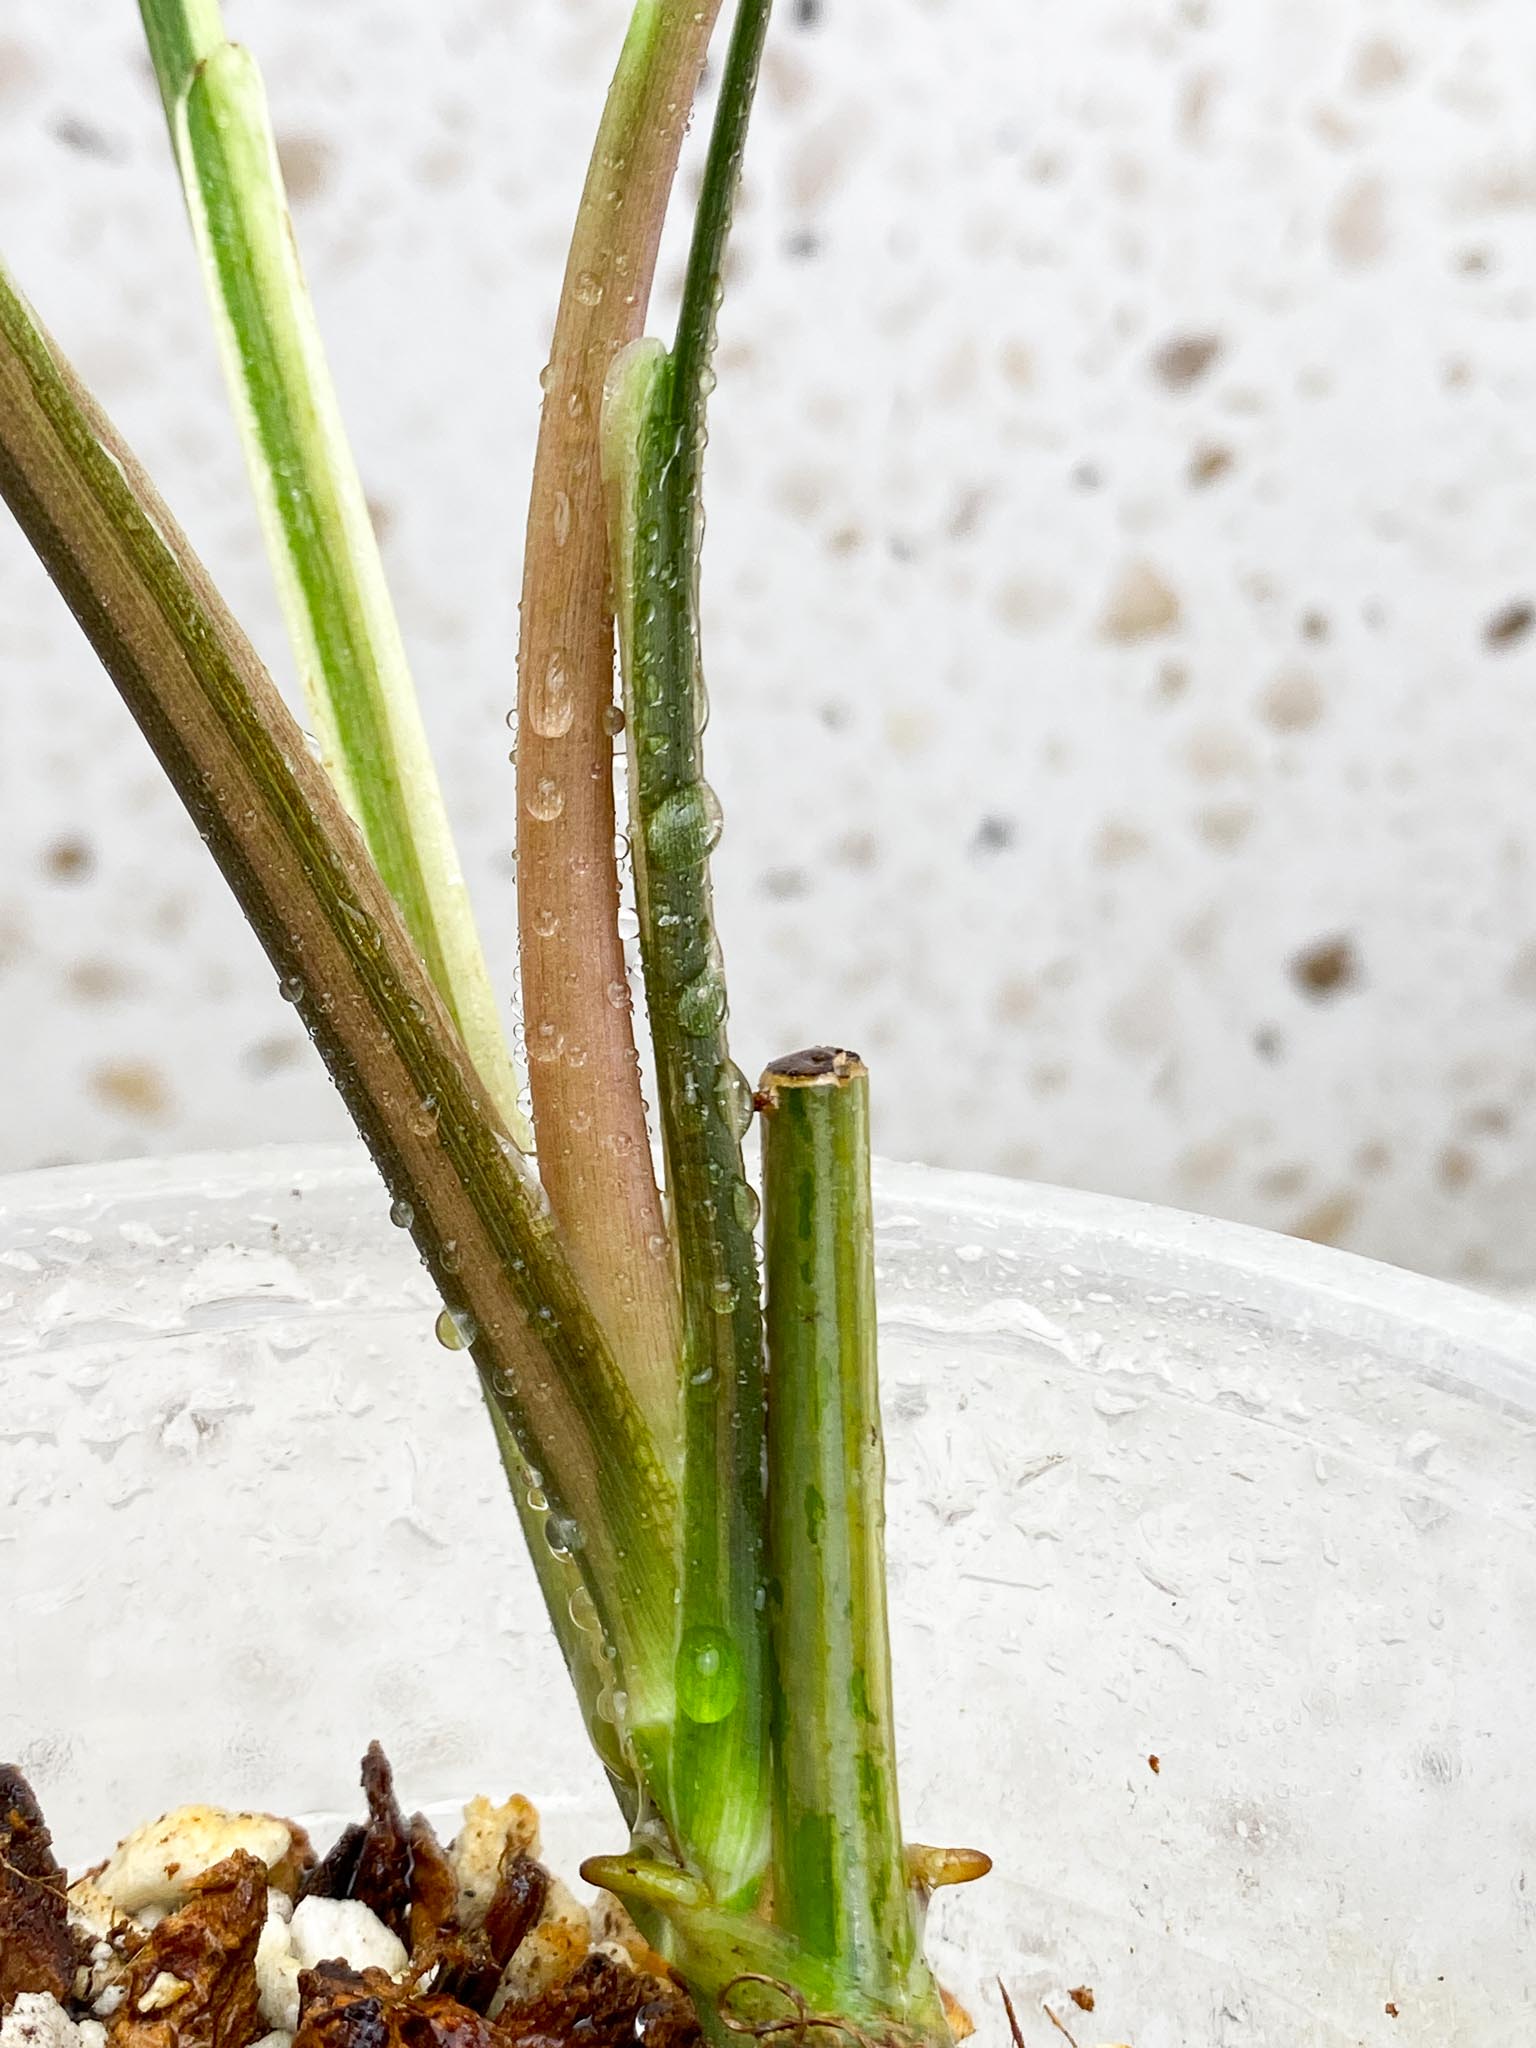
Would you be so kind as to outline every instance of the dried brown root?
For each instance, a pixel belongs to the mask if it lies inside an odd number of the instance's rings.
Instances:
[[[546,1873],[545,1895],[537,1921],[510,1957],[488,2011],[494,2019],[505,2009],[555,1990],[574,1974],[587,1959],[592,1949],[591,1925],[588,1913],[559,1879]]]
[[[440,1942],[441,1967],[434,1988],[456,1998],[479,2013],[487,2012],[499,1988],[507,1965],[540,1921],[550,1892],[550,1879],[541,1864],[508,1841],[498,1882],[481,1925]]]
[[[497,2048],[491,2023],[451,1997],[419,1993],[373,1968],[357,1972],[340,1963],[326,1963],[301,1975],[299,2025],[293,2048]]]
[[[631,2048],[642,2039],[648,2048],[704,2048],[692,2002],[674,1981],[635,1971],[604,1956],[591,1955],[558,1984],[506,2007],[493,2021],[442,1991],[424,1992],[377,1969],[354,1970],[341,1963],[326,1963],[301,1974],[299,2027],[292,2048]]]
[[[409,1905],[407,1941],[413,1955],[429,1952],[439,1939],[457,1928],[458,1883],[453,1869],[429,1822],[419,1812],[411,1817],[406,1830],[411,1861],[408,1879]]]
[[[69,1995],[81,1956],[68,1923],[66,1875],[53,1856],[51,1837],[34,1794],[18,1767],[0,1765],[0,2013],[8,2009],[22,1993],[46,1993],[62,2002]]]
[[[325,1856],[307,1873],[299,1889],[299,1898],[316,1897],[356,1900],[364,1904],[402,1941],[409,1944],[411,1909],[411,1880],[414,1858],[408,1826],[393,1793],[393,1773],[381,1745],[374,1740],[362,1761],[361,1780],[368,1808],[367,1823],[348,1825]]]
[[[495,2023],[496,2048],[542,2048],[549,2042],[578,2042],[585,2048],[631,2048],[640,2039],[650,2048],[702,2048],[704,2038],[691,2000],[676,1982],[626,1968],[601,1955],[589,1955],[563,1983],[504,2009]]]
[[[109,2031],[110,2048],[247,2048],[264,2030],[259,2016],[255,1953],[266,1915],[267,1867],[259,1856],[241,1850],[191,1882],[188,1903],[159,1922],[130,1961],[125,1974],[126,1995]]]
[[[412,1952],[428,1950],[436,1938],[456,1925],[459,1887],[457,1875],[425,1817],[418,1813],[406,1821],[394,1794],[392,1769],[380,1744],[374,1741],[362,1761],[361,1780],[368,1807],[367,1823],[347,1826],[327,1855],[305,1873],[298,1888],[298,1898],[315,1897],[355,1900],[367,1906]]]

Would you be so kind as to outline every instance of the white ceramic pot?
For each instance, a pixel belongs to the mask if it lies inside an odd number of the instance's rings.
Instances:
[[[895,1647],[909,1833],[989,1848],[997,1875],[936,1909],[936,1958],[993,2043],[1003,2037],[992,1979],[1008,1980],[1030,2045],[1061,2039],[1040,2010],[1049,2001],[1082,2043],[1121,2039],[1141,2048],[1482,2048],[1536,2038],[1536,1764],[1528,1731],[1536,1669],[1536,1317],[1389,1269],[1246,1229],[1077,1194],[889,1166],[878,1177]],[[0,1751],[29,1770],[67,1857],[83,1861],[137,1820],[194,1796],[322,1815],[354,1810],[356,1758],[374,1734],[390,1749],[405,1799],[442,1813],[471,1792],[524,1790],[542,1806],[557,1860],[620,1846],[621,1833],[567,1697],[466,1361],[435,1344],[431,1291],[358,1153],[288,1150],[35,1174],[0,1183],[0,1586]],[[1067,1998],[1090,1986],[1091,2018]]]

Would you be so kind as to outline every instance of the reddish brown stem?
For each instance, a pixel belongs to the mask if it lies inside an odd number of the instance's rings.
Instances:
[[[579,1274],[661,1442],[676,1432],[677,1318],[676,1285],[642,1095],[618,917],[619,883],[612,777],[613,625],[599,438],[603,386],[613,358],[644,326],[665,207],[720,0],[663,0],[638,8],[603,117],[579,209],[551,348],[531,497],[522,594],[517,763],[520,959],[539,1170]]]

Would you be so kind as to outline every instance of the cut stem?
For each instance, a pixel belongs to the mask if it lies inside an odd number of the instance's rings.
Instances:
[[[515,1479],[529,1540],[570,1554],[592,1620],[618,1654],[615,1676],[631,1700],[631,1802],[671,1715],[677,1505],[670,1478],[571,1270],[540,1194],[513,1150],[388,895],[321,767],[153,487],[0,272],[0,491],[78,620],[209,846],[326,1063],[474,1359]],[[601,1716],[589,1658],[572,1665],[590,1720]],[[573,1579],[541,1569],[547,1596],[568,1599]],[[563,1643],[575,1617],[555,1615]]]
[[[934,2025],[938,1996],[922,1959],[916,1898],[909,1884],[898,1806],[884,1555],[884,1455],[878,1392],[867,1073],[856,1055],[819,1047],[770,1065],[761,1082],[770,1402],[768,1421],[769,1531],[775,1658],[774,1916],[776,1924],[808,1953],[836,1966],[853,1995],[920,2027]]]
[[[676,1426],[678,1376],[677,1297],[664,1214],[653,1168],[618,921],[619,889],[612,770],[613,631],[599,433],[603,387],[615,354],[643,330],[666,202],[720,0],[638,0],[605,107],[577,216],[547,369],[529,516],[522,591],[517,768],[520,953],[523,1004],[541,1175],[580,1272],[659,1435]]]
[[[202,264],[233,404],[296,659],[331,777],[351,813],[512,1135],[526,1151],[532,1144],[427,741],[362,484],[349,446],[298,257],[259,70],[247,49],[226,40],[216,0],[139,0]]]

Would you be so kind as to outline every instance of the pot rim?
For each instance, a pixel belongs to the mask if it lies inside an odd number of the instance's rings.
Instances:
[[[880,1160],[874,1169],[878,1230],[889,1235],[908,1216],[930,1245],[1006,1250],[1011,1242],[1027,1244],[1031,1261],[1107,1272],[1166,1291],[1171,1288],[1307,1334],[1368,1343],[1429,1378],[1466,1386],[1524,1413],[1536,1413],[1536,1313],[1449,1281],[1248,1225],[1123,1197],[973,1172]],[[183,1187],[190,1197],[237,1199],[283,1180],[305,1192],[377,1186],[374,1169],[358,1141],[283,1143],[32,1169],[0,1176],[0,1231],[25,1219],[88,1214],[141,1192],[162,1200]]]

